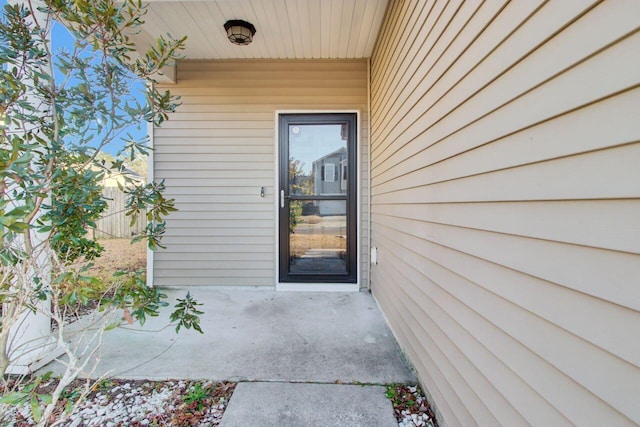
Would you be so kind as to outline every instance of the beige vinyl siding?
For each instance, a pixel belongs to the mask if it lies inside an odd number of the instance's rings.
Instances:
[[[378,264],[371,267],[371,288],[435,404],[442,423],[451,426],[492,425],[611,425],[622,426],[640,424],[640,97],[640,3],[633,1],[425,1],[401,0],[391,3],[371,61],[371,137],[372,244],[378,248]]]
[[[167,195],[175,199],[178,211],[167,218],[167,231],[163,242],[167,247],[156,252],[154,258],[154,284],[162,286],[218,285],[223,286],[275,286],[277,222],[274,197],[275,161],[275,115],[277,110],[301,110],[317,111],[352,110],[360,112],[360,158],[363,178],[360,191],[361,209],[361,252],[368,255],[368,166],[367,63],[363,60],[230,60],[226,61],[185,61],[178,64],[178,85],[167,86],[173,94],[181,96],[182,106],[159,128],[154,129],[154,177],[165,180]],[[362,256],[360,284],[368,287],[368,257]],[[265,186],[265,198],[260,198],[260,189]]]

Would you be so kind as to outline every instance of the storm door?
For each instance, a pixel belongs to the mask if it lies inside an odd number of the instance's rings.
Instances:
[[[357,215],[356,130],[357,122],[355,114],[280,114],[279,133],[280,164],[279,183],[279,278],[281,282],[357,283]]]

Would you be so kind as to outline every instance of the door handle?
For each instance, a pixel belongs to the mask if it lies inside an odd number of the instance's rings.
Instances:
[[[285,206],[285,199],[289,199],[292,197],[288,195],[285,195],[285,190],[281,190],[280,193],[280,204],[281,208],[284,208]]]

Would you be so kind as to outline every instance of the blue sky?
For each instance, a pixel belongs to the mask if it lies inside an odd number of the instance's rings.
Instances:
[[[65,27],[58,23],[54,23],[51,32],[51,42],[53,52],[59,52],[61,48],[68,51],[72,51],[75,40],[74,38]],[[130,134],[136,139],[143,139],[146,135],[146,123],[135,123],[124,131],[122,135]],[[104,150],[112,155],[116,155],[119,150],[123,147],[125,141],[116,141]],[[143,93],[144,85],[140,82],[133,87],[136,98],[142,103],[144,103],[144,97]],[[0,8],[2,8],[7,4],[7,0],[0,0]],[[56,80],[63,78],[57,74]]]

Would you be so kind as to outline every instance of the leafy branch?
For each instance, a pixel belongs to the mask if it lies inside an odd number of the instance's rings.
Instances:
[[[123,172],[126,167],[123,157],[137,158],[148,155],[151,149],[146,138],[135,138],[127,132],[131,124],[148,122],[160,126],[180,104],[179,98],[153,85],[162,69],[178,60],[186,38],[161,37],[140,54],[131,37],[142,25],[146,7],[138,0],[44,0],[38,3],[28,0],[19,4],[5,5],[0,20],[0,150],[0,304],[0,373],[3,377],[18,352],[39,351],[37,344],[15,342],[12,333],[23,328],[29,316],[46,316],[57,328],[57,343],[67,355],[66,371],[49,397],[35,393],[40,379],[24,379],[24,385],[0,398],[0,405],[12,402],[30,403],[34,417],[41,426],[49,423],[63,388],[86,369],[96,349],[85,350],[66,341],[64,334],[67,311],[91,300],[98,301],[100,327],[82,330],[83,336],[94,331],[101,343],[101,334],[111,327],[109,313],[122,313],[123,321],[144,323],[167,305],[166,295],[156,288],[146,287],[142,272],[117,274],[109,294],[99,294],[95,289],[105,285],[89,273],[90,263],[101,255],[102,247],[87,232],[102,215],[107,205],[100,185],[108,170],[100,155],[103,149],[117,145],[126,135],[127,141],[118,159],[108,168]],[[146,232],[141,236],[152,250],[160,246],[166,226],[165,217],[176,210],[173,201],[163,195],[165,188],[162,182],[140,183],[126,178],[121,190],[128,195],[127,209],[132,221],[147,219]],[[176,330],[192,328],[200,332],[198,303],[188,295],[178,302],[170,319],[178,322]],[[77,39],[72,49],[52,51],[48,41],[53,22],[62,23]],[[132,93],[135,87],[143,87],[139,96]]]

